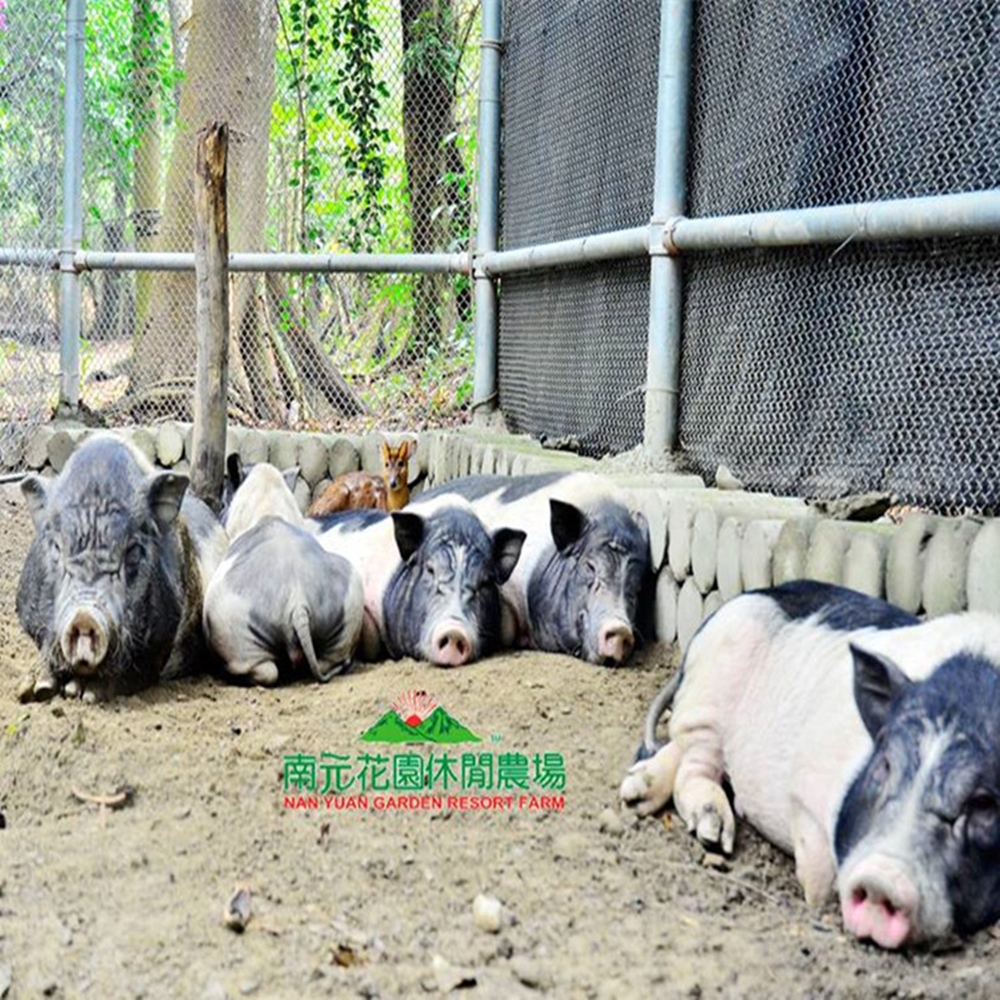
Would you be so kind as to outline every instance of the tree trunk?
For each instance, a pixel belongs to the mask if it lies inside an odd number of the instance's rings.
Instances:
[[[133,129],[133,213],[136,247],[139,251],[150,251],[153,247],[161,210],[160,162],[161,158],[160,111],[156,72],[156,51],[160,39],[156,37],[156,21],[153,15],[153,0],[133,0],[132,51],[133,65],[132,115]],[[137,271],[135,277],[136,299],[136,322],[141,329],[148,315],[151,292],[155,277],[153,272]]]
[[[433,252],[446,242],[435,224],[435,210],[440,204],[439,179],[443,172],[443,141],[454,119],[454,98],[451,74],[441,53],[454,50],[452,0],[401,0],[400,7],[404,57],[404,88],[403,103],[404,149],[412,225],[412,250],[418,253]],[[411,361],[423,357],[441,338],[441,306],[444,283],[440,275],[414,275],[414,307],[411,335],[405,353]]]
[[[263,247],[267,181],[267,158],[274,73],[275,14],[272,0],[193,0],[177,130],[167,175],[165,204],[158,244],[161,250],[186,251],[192,247],[192,185],[196,132],[211,121],[226,120],[232,139],[229,158],[229,243],[235,251],[260,251]],[[158,274],[152,292],[148,322],[137,332],[134,356],[132,392],[140,393],[155,384],[193,375],[195,352],[194,325],[194,280],[189,273]],[[246,309],[254,308],[251,275],[234,280],[232,328],[241,330]],[[238,59],[226,55],[238,53]]]

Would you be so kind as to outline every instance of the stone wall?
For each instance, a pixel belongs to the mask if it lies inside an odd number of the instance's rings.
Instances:
[[[656,573],[655,622],[658,639],[685,647],[701,622],[725,601],[744,591],[799,578],[837,583],[889,600],[908,611],[933,616],[964,609],[1000,612],[1000,520],[970,518],[944,518],[913,512],[897,526],[886,519],[866,524],[823,517],[802,500],[706,487],[697,475],[628,473],[606,473],[631,493],[650,525],[653,567]],[[422,485],[434,485],[468,474],[520,474],[555,471],[591,470],[604,474],[604,465],[566,452],[547,450],[531,439],[469,429],[400,434],[354,436],[231,428],[227,436],[227,452],[238,452],[244,462],[269,461],[280,468],[299,467],[296,495],[303,509],[337,474],[358,469],[381,470],[380,446],[383,439],[417,438],[418,448],[410,464],[411,480],[421,476]],[[120,432],[155,463],[184,473],[190,467],[191,425],[172,423]],[[61,470],[76,444],[94,432],[83,428],[48,426],[35,429],[27,441],[26,460],[29,469],[52,473]]]

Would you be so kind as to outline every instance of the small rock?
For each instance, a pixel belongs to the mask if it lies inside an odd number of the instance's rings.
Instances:
[[[519,955],[511,961],[510,966],[514,975],[522,984],[531,988],[544,991],[550,989],[554,984],[552,977],[536,961]]]
[[[736,477],[726,465],[719,465],[715,477],[715,488],[722,490],[741,490],[745,488],[743,482]]]
[[[475,973],[471,970],[453,965],[440,955],[435,954],[432,959],[432,969],[435,982],[440,992],[447,993],[458,988],[475,986],[477,981]]]
[[[895,499],[891,493],[871,492],[826,500],[817,500],[812,502],[813,506],[822,513],[834,519],[867,522],[874,521],[883,516],[893,504]]]
[[[246,885],[240,885],[236,890],[226,905],[223,918],[225,926],[238,933],[242,933],[251,917],[251,896],[250,887]]]
[[[35,698],[35,677],[29,674],[22,677],[18,684],[17,691],[17,698],[20,703],[32,702]]]
[[[590,839],[582,833],[569,832],[559,836],[554,840],[553,851],[554,857],[569,860],[573,860],[582,856],[590,846]]]
[[[979,965],[975,965],[957,971],[954,974],[956,978],[967,979],[973,979],[982,977],[984,974],[984,967]]]
[[[603,810],[599,816],[598,823],[600,831],[616,836],[621,836],[625,830],[625,826],[620,814],[612,808],[608,807]]]
[[[475,925],[478,929],[488,933],[497,933],[501,929],[503,905],[495,896],[481,893],[475,897],[473,904],[473,917]]]
[[[261,982],[258,980],[254,980],[243,983],[239,987],[240,994],[244,996],[249,996],[257,992],[261,986]]]
[[[724,855],[709,851],[705,851],[701,859],[701,863],[703,867],[715,869],[721,871],[729,871],[729,862]]]
[[[7,965],[0,965],[0,1000],[6,997],[12,984],[12,968]]]

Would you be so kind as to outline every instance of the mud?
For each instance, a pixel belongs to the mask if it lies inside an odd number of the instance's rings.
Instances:
[[[806,910],[789,859],[744,828],[733,860],[723,869],[703,865],[702,852],[675,820],[601,817],[616,806],[616,788],[637,744],[645,707],[669,669],[669,650],[648,649],[626,670],[599,668],[558,656],[514,652],[452,672],[409,661],[368,666],[323,686],[305,682],[273,690],[234,687],[208,677],[185,680],[99,707],[63,701],[23,706],[16,699],[18,681],[35,663],[35,651],[15,621],[13,593],[32,530],[15,488],[0,491],[0,813],[0,997],[417,997],[450,988],[468,997],[996,997],[999,947],[992,931],[938,953],[887,954],[844,937],[834,905],[817,915]],[[562,754],[565,767],[564,809],[364,811],[285,808],[283,789],[287,756],[401,751],[358,740],[400,695],[423,688],[485,742],[452,748],[452,752]],[[479,930],[473,920],[473,900],[484,892],[502,901],[500,932]],[[241,934],[224,925],[223,915],[240,886],[250,887],[250,920]],[[113,810],[77,797],[111,795],[123,787],[133,790],[126,805]]]

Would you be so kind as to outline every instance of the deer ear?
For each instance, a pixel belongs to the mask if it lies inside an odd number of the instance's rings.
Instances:
[[[384,464],[388,464],[391,458],[391,450],[387,442],[383,440],[381,444],[381,456]]]
[[[408,440],[404,440],[397,450],[397,457],[399,461],[407,461],[410,455],[410,450],[413,444]]]

